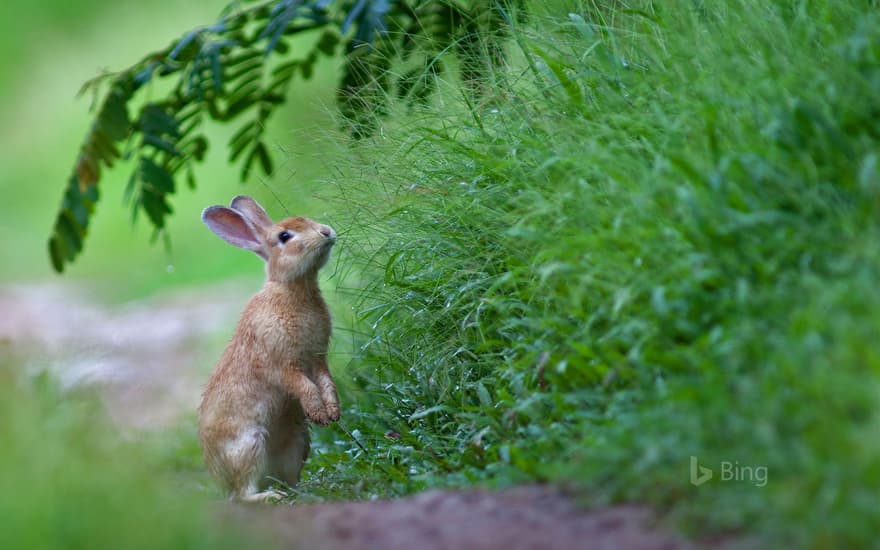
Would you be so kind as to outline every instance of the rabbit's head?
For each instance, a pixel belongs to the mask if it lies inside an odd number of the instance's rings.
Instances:
[[[202,214],[202,220],[213,232],[232,245],[253,251],[266,261],[268,280],[288,283],[307,276],[313,276],[326,262],[336,238],[336,232],[330,227],[304,217],[292,217],[273,223],[263,208],[251,197],[240,195],[232,200],[230,207],[214,206],[206,208]]]

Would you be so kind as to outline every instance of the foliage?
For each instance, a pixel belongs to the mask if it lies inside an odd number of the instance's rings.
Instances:
[[[358,430],[320,440],[299,496],[401,494],[429,486],[549,480],[580,488],[590,501],[618,500],[650,502],[693,529],[732,533],[755,532],[797,547],[869,546],[879,521],[876,488],[880,482],[880,448],[876,441],[880,356],[877,352],[880,194],[878,95],[880,91],[880,14],[865,3],[736,0],[718,5],[683,1],[586,3],[567,15],[556,8],[514,32],[517,62],[493,74],[495,101],[423,109],[417,123],[404,120],[364,146],[337,190],[354,266],[369,283],[354,293],[365,328],[344,423]],[[768,483],[719,479],[721,461],[769,469]],[[716,470],[715,480],[697,488],[688,481],[690,455]]]
[[[81,252],[92,214],[100,198],[99,187],[102,173],[122,158],[135,160],[125,193],[133,218],[143,211],[158,236],[164,230],[166,217],[172,213],[170,201],[182,177],[194,188],[193,165],[203,159],[210,144],[204,129],[207,121],[238,124],[228,143],[229,161],[239,163],[241,180],[247,180],[256,164],[268,176],[273,170],[272,156],[264,136],[266,123],[284,101],[294,76],[310,79],[319,58],[334,58],[342,45],[344,60],[338,98],[352,135],[361,138],[376,130],[376,120],[390,92],[415,103],[427,101],[443,68],[443,51],[450,50],[458,56],[465,79],[477,80],[485,70],[480,53],[484,47],[497,52],[499,22],[509,6],[492,1],[459,2],[451,0],[418,1],[362,0],[275,0],[259,2],[231,2],[215,24],[194,29],[168,47],[150,54],[121,72],[103,74],[85,84],[81,90],[101,99],[70,176],[49,242],[49,253],[54,268],[59,272]],[[291,45],[293,36],[311,39],[311,45],[303,49],[303,40]]]

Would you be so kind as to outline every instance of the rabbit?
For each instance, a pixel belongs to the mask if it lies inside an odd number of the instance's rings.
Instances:
[[[265,261],[267,277],[264,286],[246,305],[231,340],[206,385],[199,408],[199,438],[207,468],[228,489],[230,500],[263,501],[280,495],[266,488],[271,477],[292,485],[296,484],[310,448],[307,420],[323,426],[340,418],[340,410],[336,387],[329,371],[326,357],[331,330],[330,314],[318,288],[317,272],[326,264],[337,233],[330,227],[302,217],[291,217],[274,224],[265,211],[253,198],[239,195],[232,200],[230,207],[212,206],[202,212],[202,221],[217,235],[234,246],[253,251]]]

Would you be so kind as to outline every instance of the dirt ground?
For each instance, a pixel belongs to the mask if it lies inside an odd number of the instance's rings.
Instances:
[[[47,371],[65,388],[96,387],[109,415],[123,433],[140,429],[155,430],[166,428],[197,407],[203,382],[217,358],[204,356],[205,343],[213,338],[223,340],[223,330],[230,332],[248,296],[247,289],[235,284],[216,286],[204,290],[168,293],[149,300],[114,306],[102,306],[97,291],[73,285],[48,283],[40,285],[0,285],[0,347],[25,359],[24,367],[31,375]]]
[[[617,506],[588,511],[581,510],[561,491],[547,486],[531,485],[493,492],[482,490],[448,491],[428,491],[409,498],[387,501],[354,502],[295,506],[276,506],[268,511],[269,522],[283,545],[290,548],[372,550],[447,549],[500,550],[523,549],[535,550],[546,549],[647,549],[656,550],[694,548],[692,544],[658,525],[649,509],[637,506]],[[247,514],[265,515],[266,511],[247,510]]]
[[[69,285],[49,284],[34,286],[0,286],[0,347],[27,358],[25,366],[31,372],[49,371],[64,387],[97,386],[108,412],[122,432],[163,429],[196,409],[202,384],[216,358],[202,356],[207,343],[225,341],[251,289],[233,284],[182,293],[172,293],[121,306],[105,307],[89,291]],[[483,490],[431,491],[399,500],[293,505],[224,505],[224,513],[242,517],[249,523],[263,524],[282,547],[313,549],[618,549],[676,549],[696,546],[659,523],[650,509],[632,504],[585,511],[559,490],[548,486],[532,485],[495,492]]]

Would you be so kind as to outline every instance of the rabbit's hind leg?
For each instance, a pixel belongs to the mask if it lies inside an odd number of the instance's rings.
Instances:
[[[227,441],[223,446],[220,470],[229,487],[231,499],[249,501],[260,492],[261,485],[266,483],[265,477],[267,469],[267,431],[261,427],[254,427],[239,432],[236,437]]]
[[[299,481],[303,465],[310,451],[309,433],[307,424],[302,414],[292,415],[288,417],[290,423],[284,427],[284,431],[275,435],[270,442],[269,451],[269,476],[274,477],[292,487]]]
[[[307,457],[310,451],[310,445],[308,427],[304,428],[293,433],[289,437],[286,446],[279,449],[274,461],[278,466],[279,479],[280,479],[292,487],[299,481],[302,468]]]

